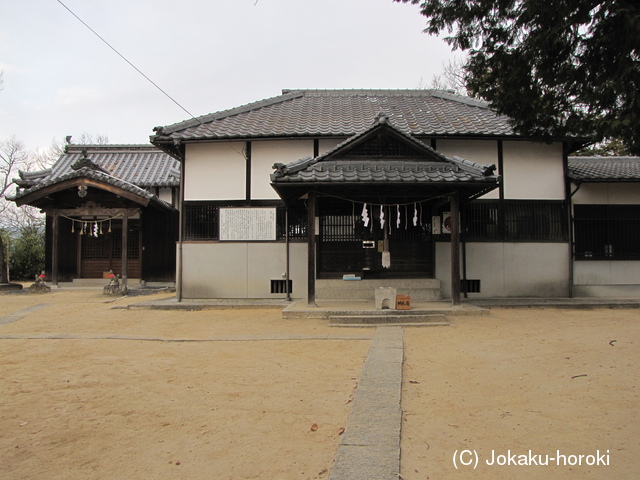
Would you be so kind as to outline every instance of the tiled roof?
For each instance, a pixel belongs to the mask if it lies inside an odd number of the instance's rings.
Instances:
[[[494,175],[495,165],[481,165],[458,157],[448,158],[416,139],[402,132],[390,123],[391,119],[381,117],[377,123],[361,133],[353,136],[330,151],[317,157],[298,160],[285,165],[277,163],[273,167],[277,170],[271,177],[273,184],[299,184],[304,183],[315,184],[340,183],[411,183],[415,184],[428,183],[470,182],[497,185],[498,177]],[[351,146],[356,145],[384,132],[399,134],[406,144],[414,146],[422,152],[422,158],[416,159],[375,158],[367,159],[342,158],[343,153],[347,155]]]
[[[507,117],[498,115],[484,102],[439,90],[284,90],[282,95],[228,110],[200,117],[164,127],[156,127],[156,135],[151,137],[152,142],[159,144],[177,139],[184,140],[195,140],[264,137],[317,136],[351,136],[368,128],[373,118],[381,112],[390,118],[399,130],[415,136],[465,135],[480,136],[515,136]]]
[[[77,170],[73,170],[65,173],[57,177],[49,177],[28,188],[21,191],[12,199],[16,199],[51,185],[76,178],[87,178],[118,187],[124,190],[128,191],[148,200],[155,199],[155,195],[142,188],[97,170],[93,170],[87,167],[84,167]]]
[[[55,179],[73,170],[71,166],[83,158],[83,151],[87,151],[87,158],[108,174],[132,184],[141,187],[179,186],[180,169],[179,162],[172,157],[152,145],[67,145],[64,152],[50,169],[34,172],[21,172],[21,179],[19,185],[29,186],[51,178]]]
[[[568,175],[571,179],[583,181],[619,181],[623,182],[636,181],[640,181],[640,157],[569,157],[568,161],[569,173]]]
[[[274,178],[274,182],[301,183],[309,182],[314,183],[338,182],[359,183],[382,182],[395,183],[430,183],[488,181],[487,177],[483,176],[479,170],[475,175],[467,169],[462,169],[458,165],[435,162],[413,161],[392,161],[380,162],[368,160],[347,162],[335,161],[327,161],[310,164],[306,168],[282,177]]]
[[[19,188],[12,201],[48,186],[70,179],[82,177],[94,179],[126,190],[146,199],[161,202],[155,195],[144,189],[151,187],[173,187],[179,185],[180,170],[178,161],[155,147],[143,145],[67,145],[65,151],[51,168],[35,172],[20,172],[20,178],[14,180]]]

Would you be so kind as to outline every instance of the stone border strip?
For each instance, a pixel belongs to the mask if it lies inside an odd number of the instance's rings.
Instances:
[[[27,315],[50,305],[52,303],[42,303],[22,309],[10,315],[5,316],[0,319],[0,325],[3,325],[15,322],[21,319]]]
[[[402,418],[401,399],[403,353],[403,329],[399,326],[380,326],[374,339],[362,372],[345,432],[341,440],[330,476],[330,480],[352,480],[356,479],[379,480],[399,479],[400,464],[400,439]]]
[[[373,336],[323,335],[289,335],[285,334],[281,335],[247,336],[242,335],[234,336],[224,336],[199,339],[187,338],[167,338],[121,335],[86,335],[66,334],[62,333],[56,334],[46,334],[24,335],[16,334],[0,335],[0,340],[109,340],[132,341],[164,342],[168,343],[177,342],[191,343],[218,342],[270,341],[287,341],[291,340],[308,341],[342,341],[346,340],[363,341],[367,341],[372,340]]]

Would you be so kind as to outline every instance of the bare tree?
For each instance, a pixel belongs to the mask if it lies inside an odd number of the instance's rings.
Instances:
[[[0,142],[0,197],[4,197],[8,192],[12,184],[13,176],[18,174],[18,169],[25,169],[28,165],[28,154],[23,143],[14,136]],[[6,204],[0,205],[0,216],[6,208]]]
[[[80,137],[77,143],[80,145],[92,145],[90,144],[99,145],[105,145],[109,143],[108,135],[96,134],[91,134],[87,132],[83,132]],[[72,137],[68,137],[70,141]]]
[[[30,153],[21,141],[14,136],[0,142],[0,232],[1,236],[0,247],[0,283],[8,283],[9,279],[8,270],[8,242],[10,238],[18,236],[25,230],[36,231],[44,234],[44,217],[38,209],[30,206],[17,207],[12,201],[7,200],[6,196],[12,194],[16,186],[12,181],[19,176],[19,171],[28,171],[38,169],[43,169],[51,165],[53,160],[57,157],[57,145],[55,141],[49,149],[35,154]]]
[[[455,93],[460,95],[469,96],[469,92],[467,88],[466,77],[466,72],[464,68],[466,62],[466,58],[455,57],[445,64],[443,62],[443,73],[432,76],[431,88],[446,90],[451,90]]]
[[[6,246],[8,237],[12,229],[15,211],[12,203],[5,198],[12,186],[12,180],[21,168],[26,168],[28,156],[24,146],[21,142],[14,137],[8,139],[0,142],[0,231],[2,234],[0,238],[0,283],[8,283],[8,273],[7,250]]]

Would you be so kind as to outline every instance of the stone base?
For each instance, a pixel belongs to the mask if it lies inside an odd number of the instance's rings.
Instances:
[[[379,287],[375,289],[375,306],[377,310],[388,309],[395,310],[396,306],[396,301],[397,289],[392,287]]]
[[[118,296],[122,296],[127,294],[128,293],[128,289],[126,285],[121,285],[117,284],[119,285],[108,285],[103,288],[103,295]]]
[[[29,293],[47,293],[51,292],[51,287],[50,287],[43,282],[41,283],[36,283],[32,284],[29,288]]]
[[[22,284],[12,283],[0,283],[0,291],[7,291],[22,290],[23,288]]]

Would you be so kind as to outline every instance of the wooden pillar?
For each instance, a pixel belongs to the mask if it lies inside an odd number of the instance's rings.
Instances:
[[[58,212],[54,210],[53,214],[52,229],[52,250],[51,254],[52,266],[52,281],[53,285],[58,286],[58,261],[59,263],[58,254],[59,226],[59,217]]]
[[[82,239],[83,235],[76,234],[76,278],[82,278]]]
[[[286,300],[291,302],[291,293],[289,285],[290,273],[290,248],[289,225],[289,205],[285,204],[285,258],[285,284]]]
[[[316,218],[317,202],[316,193],[312,191],[308,193],[307,206],[308,213],[307,224],[308,250],[308,286],[307,293],[309,306],[316,306],[315,301],[315,289],[316,267]]]
[[[128,249],[128,212],[125,210],[123,214],[122,223],[122,285],[125,286],[127,285],[127,279]]]
[[[451,282],[452,304],[454,306],[458,306],[461,304],[460,291],[460,211],[459,197],[457,192],[453,192],[450,196],[451,224]]]

